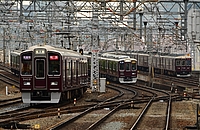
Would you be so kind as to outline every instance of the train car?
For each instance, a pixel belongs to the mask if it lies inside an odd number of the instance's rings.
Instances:
[[[192,68],[191,61],[191,57],[187,55],[172,55],[168,56],[161,56],[160,59],[161,65],[164,71],[165,76],[166,75],[169,75],[179,77],[190,77],[191,75],[191,66]]]
[[[152,61],[149,61],[149,54],[145,53],[138,53],[133,52],[129,53],[126,53],[126,55],[130,55],[129,56],[137,59],[138,63],[138,70],[140,71],[149,72],[149,65],[151,65],[151,69],[152,67],[154,73],[167,75],[179,77],[190,77],[191,75],[191,66],[192,68],[191,62],[191,58],[189,55],[181,54],[162,55],[152,54]],[[125,52],[121,53],[124,54],[125,54]]]
[[[16,75],[19,75],[20,71],[19,69],[20,57],[20,53],[23,51],[17,50],[10,52],[10,68],[12,73]]]
[[[99,55],[99,70],[100,76],[101,78],[105,78],[108,80],[121,83],[136,83],[137,81],[137,60],[128,56],[122,55],[117,55],[113,53],[104,53]],[[91,69],[91,56],[89,52],[89,54],[84,53],[85,55],[88,59],[88,71],[92,70]],[[87,73],[89,74],[91,72]]]
[[[116,81],[120,83],[136,83],[137,81],[137,60],[134,58],[130,58],[129,56],[123,55],[117,55],[113,53],[105,53],[101,55],[99,64],[100,66],[100,73],[101,77],[105,77],[109,80]]]
[[[87,88],[87,80],[88,76],[87,65],[88,67],[86,58],[79,53],[74,51],[60,48],[56,48],[48,45],[37,45],[32,47],[20,53],[20,90],[22,95],[22,99],[24,103],[32,103],[30,104],[39,103],[58,103],[62,100],[69,100],[82,95]]]

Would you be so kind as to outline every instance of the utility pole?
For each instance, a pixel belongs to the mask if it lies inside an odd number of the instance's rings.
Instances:
[[[178,22],[175,22],[175,27],[176,25],[175,32],[175,37],[176,43],[175,41],[176,45],[176,52],[177,54],[178,46]]]
[[[198,53],[200,53],[200,40],[194,40],[194,43],[198,50]],[[199,77],[198,75],[199,79],[199,82],[198,87],[200,87],[200,70],[198,70]],[[195,63],[194,62],[194,64],[195,64]],[[196,68],[195,67],[195,69],[196,69]],[[198,69],[199,69],[199,68],[198,67]]]
[[[3,28],[3,63],[5,66],[5,48],[6,50],[5,41],[5,28]]]
[[[94,1],[93,5],[93,9],[92,14],[93,12],[92,21],[92,48],[91,65],[91,84],[92,92],[99,91],[99,61],[98,56],[99,50],[99,46],[98,29],[98,6]]]
[[[139,13],[140,19],[140,39],[142,39],[142,20],[143,12],[141,12]]]
[[[144,21],[146,22],[142,22],[144,23],[144,40],[145,46],[147,44],[146,41],[147,43],[146,34],[146,27],[148,22]]]

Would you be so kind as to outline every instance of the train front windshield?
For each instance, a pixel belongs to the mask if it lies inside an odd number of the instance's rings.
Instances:
[[[125,69],[127,70],[125,71],[130,71],[130,63],[127,62],[126,65]]]
[[[45,68],[45,62],[42,58],[42,60],[36,60],[36,76],[37,78],[41,78],[45,77],[45,70],[44,72]]]
[[[59,75],[60,73],[60,59],[59,55],[55,54],[49,54],[49,63],[48,68],[49,66],[48,74],[51,75]]]
[[[119,64],[120,62],[119,67],[120,72],[121,71],[124,71],[124,61],[120,61]]]
[[[31,75],[32,73],[32,55],[30,54],[25,54],[21,56],[22,60],[21,58],[22,62],[21,66],[22,68],[21,71],[22,69],[21,74],[24,75]]]
[[[192,60],[188,59],[186,61],[186,66],[191,66],[191,61]]]
[[[189,59],[182,59],[180,60],[176,60],[176,66],[191,66],[191,60]]]
[[[136,61],[132,61],[131,64],[132,62],[132,70],[136,70],[137,68],[137,66]]]

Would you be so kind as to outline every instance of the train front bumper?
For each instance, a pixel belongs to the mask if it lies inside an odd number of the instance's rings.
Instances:
[[[22,99],[23,103],[59,103],[61,95],[61,92],[51,92],[49,97],[48,98],[46,97],[38,96],[37,98],[33,98],[31,97],[31,93],[29,92],[22,92]]]

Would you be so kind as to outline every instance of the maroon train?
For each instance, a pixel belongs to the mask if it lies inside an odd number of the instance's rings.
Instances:
[[[128,52],[119,52],[119,54],[125,54],[136,59],[137,59],[138,65],[137,67],[139,71],[149,72],[149,65],[150,63],[152,67],[151,68],[154,73],[167,75],[171,76],[182,77],[190,77],[191,75],[192,66],[191,61],[191,56],[186,54],[170,54],[172,55],[160,54],[162,55],[154,54],[152,52],[152,61],[150,61],[148,53],[144,53]]]
[[[112,53],[106,52],[108,53],[103,53],[100,55],[99,56],[99,73],[101,78],[105,78],[110,81],[122,83],[136,83],[137,81],[137,60],[134,58],[130,58],[130,56],[124,55],[118,55],[114,53]],[[89,67],[88,69],[90,72],[91,66],[91,56],[89,52],[87,52],[83,55],[86,56],[88,59],[88,63]]]
[[[60,48],[56,48],[51,46],[46,45],[42,46],[37,45],[31,47],[27,50],[20,53],[11,53],[11,65],[16,67],[12,67],[15,73],[19,72],[20,80],[20,89],[22,97],[24,103],[57,103],[64,99],[69,100],[67,99],[72,99],[78,96],[82,95],[87,88],[88,77],[88,73],[87,66],[88,66],[86,58],[79,53],[74,51]]]

